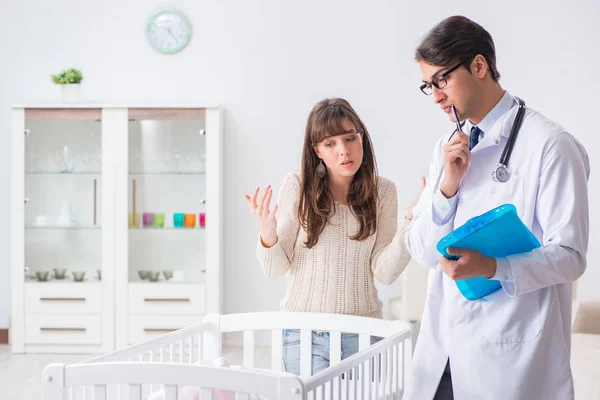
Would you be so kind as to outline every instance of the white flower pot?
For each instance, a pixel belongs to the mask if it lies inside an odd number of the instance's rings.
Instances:
[[[81,84],[61,84],[62,94],[62,99],[63,103],[75,103],[80,101],[81,95],[80,96],[81,90]]]

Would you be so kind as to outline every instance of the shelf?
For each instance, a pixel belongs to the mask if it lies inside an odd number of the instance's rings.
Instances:
[[[174,231],[172,230],[179,231],[204,231],[207,229],[205,228],[196,227],[194,228],[185,228],[165,227],[161,228],[153,227],[142,227],[134,228],[130,227],[129,230],[132,231],[158,231],[163,230]]]
[[[134,175],[151,176],[155,175],[158,176],[165,175],[169,176],[182,175],[201,176],[206,174],[206,172],[204,171],[192,171],[172,172],[161,171],[157,172],[129,172],[130,176]]]
[[[89,278],[85,277],[83,281],[75,281],[71,278],[60,279],[50,278],[46,281],[40,281],[36,278],[27,277],[29,278],[25,278],[25,284],[45,284],[49,285],[58,284],[67,284],[72,285],[70,284],[89,285],[97,285],[102,283],[102,281],[97,279],[97,277]]]
[[[27,230],[101,230],[101,225],[91,226],[68,226],[52,225],[42,226],[30,225],[26,225],[25,228]]]
[[[190,280],[177,281],[173,280],[166,280],[163,278],[155,282],[147,280],[142,280],[138,279],[134,280],[129,280],[129,284],[142,285],[204,285],[206,284],[204,280],[201,281],[199,280],[194,281]]]
[[[81,175],[101,175],[101,171],[95,171],[83,172],[85,171],[77,172],[67,172],[63,173],[56,171],[33,171],[29,172],[25,172],[25,176],[46,176],[51,175],[58,176]]]

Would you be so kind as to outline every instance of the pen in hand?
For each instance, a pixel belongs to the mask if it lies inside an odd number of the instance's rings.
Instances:
[[[456,125],[456,129],[451,135],[448,140],[448,142],[451,140],[455,132],[462,132],[462,128],[460,122],[456,109],[454,105],[451,105],[451,108],[455,119]]]

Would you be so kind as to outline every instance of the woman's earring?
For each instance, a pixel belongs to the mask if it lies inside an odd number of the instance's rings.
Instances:
[[[367,160],[367,159],[365,155],[363,155],[362,162],[362,164],[365,164]]]
[[[319,178],[323,178],[326,174],[326,169],[323,163],[323,160],[321,159],[319,164],[316,169],[316,173]]]

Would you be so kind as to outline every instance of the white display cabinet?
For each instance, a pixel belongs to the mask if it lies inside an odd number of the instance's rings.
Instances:
[[[222,230],[222,121],[220,109],[215,107],[188,107],[83,105],[61,106],[14,107],[12,121],[12,285],[11,344],[14,352],[68,352],[87,353],[106,352],[197,321],[205,314],[221,312]]]

